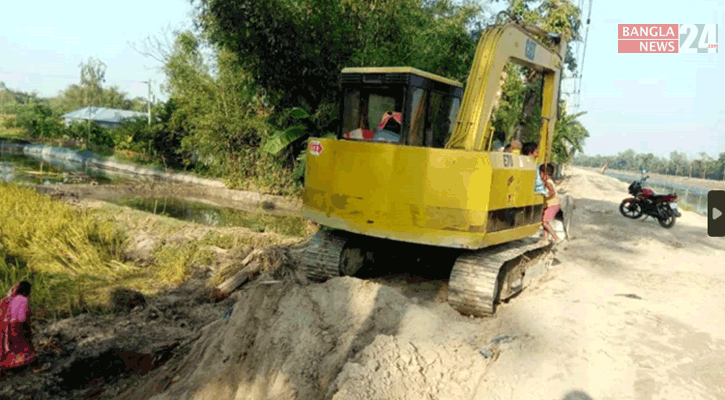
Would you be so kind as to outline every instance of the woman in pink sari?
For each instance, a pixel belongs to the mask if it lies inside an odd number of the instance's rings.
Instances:
[[[31,317],[32,313],[28,304],[32,284],[26,281],[21,281],[13,287],[5,298],[0,303],[0,372],[4,373],[7,369],[13,369],[30,365],[35,369],[39,369],[38,357],[32,342]]]

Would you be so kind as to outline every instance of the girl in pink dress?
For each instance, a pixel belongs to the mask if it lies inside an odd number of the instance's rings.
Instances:
[[[31,319],[32,313],[28,304],[32,284],[26,281],[21,281],[13,287],[5,298],[0,303],[0,372],[4,373],[8,369],[12,369],[30,365],[39,370],[38,356],[32,342],[32,336]]]

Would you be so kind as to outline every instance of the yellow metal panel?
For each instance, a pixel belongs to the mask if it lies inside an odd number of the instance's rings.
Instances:
[[[471,249],[478,249],[530,236],[536,233],[540,227],[538,223],[504,231],[487,234],[472,232],[464,232],[452,230],[434,230],[414,226],[401,229],[389,225],[381,226],[362,223],[338,216],[334,214],[328,215],[305,205],[303,209],[303,216],[316,221],[325,226],[346,231],[364,234],[369,236],[413,243],[447,247]]]
[[[303,193],[304,215],[324,225],[366,235],[425,244],[466,248],[479,248],[530,235],[538,229],[538,224],[489,234],[485,230],[489,210],[530,205],[533,195],[535,165],[529,157],[501,153],[469,152],[460,150],[436,149],[378,143],[320,139],[316,141],[322,150],[318,155],[308,154],[306,187]],[[503,159],[508,155],[516,164],[504,164]],[[510,202],[508,194],[516,194]]]
[[[411,67],[358,67],[354,68],[344,68],[342,71],[343,74],[352,73],[409,73],[414,74],[450,85],[459,87],[463,87],[462,83],[457,81],[446,78]]]
[[[548,74],[544,76],[544,86],[542,92],[542,117],[545,123],[542,123],[540,138],[539,155],[538,159],[541,164],[551,159],[551,149],[553,141],[553,134],[555,131],[555,124],[558,117],[558,85],[556,85],[560,78],[560,71],[553,74]]]
[[[474,153],[457,150],[435,149],[379,143],[359,142],[339,140],[319,139],[314,142],[323,150],[317,155],[308,153],[306,183],[303,198],[306,209],[318,216],[324,214],[324,220],[346,221],[353,232],[368,234],[372,231],[381,230],[396,237],[408,237],[407,232],[414,228],[421,229],[423,233],[433,235],[442,231],[453,232],[467,232],[471,226],[484,226],[487,219],[491,169],[487,153]]]

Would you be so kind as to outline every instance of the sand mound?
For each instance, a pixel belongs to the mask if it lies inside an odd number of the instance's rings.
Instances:
[[[296,283],[254,284],[242,292],[235,294],[237,301],[230,317],[207,326],[172,378],[173,383],[158,399],[377,399],[460,398],[471,395],[487,363],[470,340],[465,344],[450,339],[472,329],[460,329],[473,321],[452,314],[459,322],[444,321],[436,310],[417,305],[394,289],[354,278],[337,278],[322,284],[301,285]]]

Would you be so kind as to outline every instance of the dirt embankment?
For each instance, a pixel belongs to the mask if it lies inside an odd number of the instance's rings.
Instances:
[[[725,239],[706,237],[706,218],[686,210],[672,229],[663,229],[652,219],[630,220],[618,214],[617,203],[627,195],[625,182],[574,167],[560,189],[576,199],[577,205],[571,241],[557,247],[555,265],[540,283],[527,289],[509,303],[500,305],[494,318],[471,318],[462,316],[445,303],[445,280],[424,283],[336,278],[322,284],[308,282],[294,272],[294,262],[282,278],[256,280],[207,313],[208,323],[161,356],[165,361],[146,375],[109,384],[96,398],[141,399],[422,399],[643,399],[725,399],[725,301],[718,295],[725,283],[721,260],[725,257]],[[227,319],[220,315],[233,304]]]
[[[292,399],[376,399],[389,398],[404,399],[435,398],[458,399],[470,396],[487,363],[474,345],[461,342],[460,331],[470,331],[475,322],[451,313],[447,323],[433,310],[415,304],[394,289],[353,278],[340,278],[320,285],[302,285],[294,283],[261,284],[239,295],[234,311],[228,321],[219,321],[206,327],[184,362],[160,378],[178,381],[157,399],[245,398]]]

